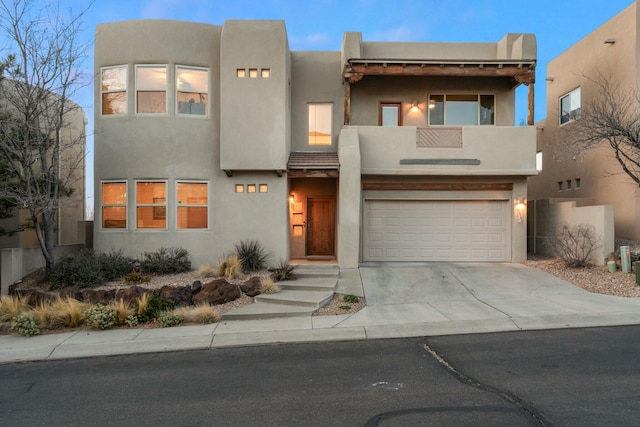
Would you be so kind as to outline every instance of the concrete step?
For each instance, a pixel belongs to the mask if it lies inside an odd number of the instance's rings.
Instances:
[[[306,278],[301,278],[297,280],[283,281],[277,282],[283,290],[299,290],[322,291],[333,291],[337,284],[338,279],[335,277],[308,277]]]
[[[338,264],[290,264],[295,267],[293,273],[295,277],[300,278],[338,277],[340,272]]]
[[[223,320],[253,320],[302,316],[310,316],[316,308],[310,307],[290,306],[255,302],[254,304],[248,305],[221,315]]]
[[[293,290],[282,290],[281,292],[273,294],[262,294],[255,297],[255,303],[260,303],[293,306],[317,308],[321,307],[331,299],[333,295],[333,290],[327,291]]]

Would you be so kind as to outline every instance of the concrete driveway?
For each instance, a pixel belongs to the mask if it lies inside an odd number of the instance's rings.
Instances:
[[[451,327],[456,330],[465,329],[470,333],[488,330],[535,329],[580,326],[599,326],[640,323],[640,299],[626,298],[593,294],[544,272],[518,264],[468,263],[365,263],[358,269],[363,293],[367,301],[367,307],[340,323],[340,327],[357,326],[382,326],[428,324],[434,327]],[[354,282],[348,288],[357,290]]]

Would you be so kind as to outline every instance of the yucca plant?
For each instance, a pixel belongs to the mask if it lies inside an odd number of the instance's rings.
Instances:
[[[241,240],[237,245],[236,243],[235,248],[237,255],[240,260],[242,267],[243,273],[253,272],[263,270],[266,268],[266,260],[268,256],[263,247],[257,240]]]

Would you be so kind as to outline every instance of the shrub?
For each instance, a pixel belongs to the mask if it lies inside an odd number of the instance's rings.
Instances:
[[[109,304],[109,308],[116,313],[115,323],[118,325],[122,325],[127,324],[127,320],[131,314],[133,314],[128,304],[127,305],[121,297],[118,301],[113,301]]]
[[[180,247],[171,247],[169,248],[161,248],[155,252],[145,252],[140,263],[141,270],[146,273],[168,274],[186,272],[192,270],[189,252],[185,249]]]
[[[116,312],[103,304],[96,304],[85,311],[84,313],[86,324],[90,327],[97,329],[108,329],[112,328],[115,324],[116,318]]]
[[[355,295],[351,294],[348,294],[343,296],[343,301],[350,303],[354,303],[354,304],[359,302],[359,297]]]
[[[274,279],[277,281],[293,280],[295,277],[293,273],[295,267],[290,265],[285,261],[281,260],[279,265],[271,270],[274,274]]]
[[[49,282],[52,289],[61,288],[67,286],[76,286],[80,288],[96,287],[104,283],[105,279],[101,269],[101,263],[93,250],[89,249],[83,249],[69,256],[63,257],[57,261],[53,270],[49,275]]]
[[[66,327],[77,327],[84,323],[84,312],[89,308],[89,304],[77,300],[73,298],[67,298],[63,299],[58,297],[49,303],[49,309],[47,315],[47,327],[51,328]]]
[[[147,322],[157,318],[160,312],[170,310],[174,308],[174,304],[170,302],[162,300],[157,293],[154,292],[150,293],[146,293],[140,296],[137,300],[137,310],[136,315],[140,323]]]
[[[241,263],[237,255],[231,255],[221,260],[216,269],[216,277],[224,277],[229,280],[238,278],[241,274]]]
[[[139,321],[138,317],[135,313],[131,313],[126,317],[125,322],[127,326],[132,327],[138,326],[140,322]]]
[[[266,294],[272,294],[280,292],[281,289],[279,285],[275,283],[273,279],[269,277],[264,277],[260,279],[260,289],[261,293]]]
[[[198,276],[202,278],[207,278],[216,277],[218,274],[217,268],[215,268],[210,264],[206,264],[199,266],[199,267],[197,271]]]
[[[591,254],[598,246],[599,240],[595,237],[593,227],[586,224],[581,224],[571,227],[567,224],[561,224],[554,233],[547,240],[553,252],[563,260],[566,266],[573,267],[583,267],[588,265]]]
[[[37,323],[33,316],[22,314],[14,318],[12,325],[12,330],[14,330],[25,336],[33,336],[41,334],[37,324]]]
[[[222,316],[213,307],[205,303],[196,306],[186,307],[180,307],[175,309],[173,313],[187,323],[198,323],[205,324],[218,322]]]
[[[244,273],[259,271],[266,268],[266,260],[268,256],[261,244],[255,240],[242,240],[240,243],[235,245],[235,250],[242,266],[242,269]]]
[[[115,251],[115,250],[109,253],[97,255],[99,261],[102,274],[106,281],[116,280],[124,276],[128,273],[132,271],[136,263],[135,259],[123,255],[121,250]]]
[[[126,274],[123,278],[127,284],[131,284],[144,283],[148,282],[151,280],[149,276],[143,273],[137,268],[133,268],[130,272]]]
[[[0,296],[0,321],[9,321],[16,317],[28,309],[28,303],[27,299],[21,296]]]
[[[162,327],[171,327],[179,325],[183,320],[172,312],[168,311],[161,311],[158,315],[158,321]]]

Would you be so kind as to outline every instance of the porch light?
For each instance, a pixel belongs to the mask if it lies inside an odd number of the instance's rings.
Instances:
[[[289,199],[289,203],[293,203],[295,200],[295,198],[293,193],[291,193]]]
[[[418,104],[416,100],[413,100],[411,105],[411,109],[416,109],[418,108]]]
[[[522,224],[523,220],[526,208],[526,198],[518,198],[514,200],[514,205],[517,212],[518,222]]]

